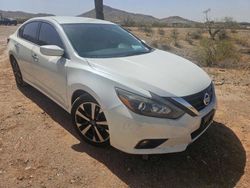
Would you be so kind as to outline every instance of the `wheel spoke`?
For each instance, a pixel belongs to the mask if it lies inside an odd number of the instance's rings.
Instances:
[[[99,125],[108,125],[107,122],[108,121],[97,121],[96,124]]]
[[[93,138],[92,138],[95,143],[97,141],[94,133],[93,134]]]
[[[91,117],[93,121],[95,118],[95,114],[96,104],[92,103],[91,104]]]
[[[79,109],[76,113],[76,115],[77,115],[86,120],[86,121],[90,121],[90,119],[86,116],[80,112],[79,113]]]
[[[90,123],[89,125],[82,130],[81,131],[83,135],[84,133],[84,136],[91,127]]]
[[[97,127],[95,125],[94,129],[95,127],[95,131],[100,141],[103,142],[104,140]]]
[[[102,116],[103,112],[103,110],[99,108],[99,110],[96,114],[96,118],[95,116],[97,122]]]

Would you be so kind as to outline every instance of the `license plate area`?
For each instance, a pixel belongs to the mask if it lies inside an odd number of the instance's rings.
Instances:
[[[215,110],[213,110],[210,112],[202,118],[200,126],[198,129],[191,133],[191,135],[192,141],[194,139],[204,131],[210,124],[213,120],[214,114],[215,114]]]

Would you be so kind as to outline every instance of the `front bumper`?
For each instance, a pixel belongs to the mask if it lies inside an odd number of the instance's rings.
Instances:
[[[167,153],[180,152],[185,150],[189,144],[196,140],[200,136],[207,130],[211,123],[210,123],[204,128],[200,131],[196,130],[199,130],[201,124],[202,118],[211,112],[216,110],[216,98],[214,97],[213,101],[205,108],[199,112],[198,116],[193,117],[188,114],[184,114],[181,118],[175,120],[158,118],[148,117],[136,114],[127,109],[124,105],[120,105],[109,110],[106,110],[105,114],[109,124],[110,140],[111,145],[116,148],[127,153],[136,154],[156,154]],[[136,149],[136,145],[143,140],[147,140],[150,139],[167,139],[166,141],[154,148],[146,149]],[[196,131],[197,135],[193,136],[190,135]]]

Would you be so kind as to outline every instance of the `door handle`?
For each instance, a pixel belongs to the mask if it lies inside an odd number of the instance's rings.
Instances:
[[[32,57],[35,62],[38,62],[38,58],[37,54],[32,54]]]
[[[16,42],[14,46],[16,46],[14,47],[18,49],[19,48],[19,44],[17,43]]]

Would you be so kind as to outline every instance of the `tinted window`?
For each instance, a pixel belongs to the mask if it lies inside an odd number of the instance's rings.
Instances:
[[[25,25],[20,30],[20,37],[24,38],[25,39],[35,43],[36,41],[37,35],[37,31],[39,23],[37,22],[32,22],[30,23],[29,23]]]
[[[61,40],[57,32],[53,26],[49,24],[45,23],[42,23],[39,36],[39,44],[42,45],[56,45],[62,48],[64,48]]]
[[[62,26],[72,45],[79,55],[83,57],[95,58],[114,57],[119,57],[126,56],[137,55],[150,52],[152,49],[145,45],[131,34],[126,31],[120,27],[116,25],[110,24],[88,24],[82,23],[84,24],[63,24]]]

